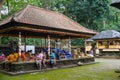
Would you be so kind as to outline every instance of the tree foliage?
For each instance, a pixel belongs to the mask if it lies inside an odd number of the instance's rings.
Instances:
[[[29,4],[32,5],[40,7],[45,8],[58,12],[62,13],[66,15],[72,19],[79,23],[85,27],[89,28],[90,29],[98,31],[114,29],[115,30],[120,31],[120,10],[117,9],[110,6],[111,1],[109,0],[4,0],[4,2],[2,8],[2,17],[3,19],[9,16]],[[29,44],[39,43],[39,40],[41,43],[41,40],[33,39],[28,39],[27,42]],[[79,39],[77,40],[72,40],[72,44],[76,46],[79,41],[84,41]],[[8,38],[9,41],[9,38],[5,37],[3,37],[3,43],[6,43]],[[80,43],[79,45],[81,45]],[[38,42],[35,42],[36,41]]]
[[[99,31],[109,29],[115,29],[111,26],[118,26],[119,24],[119,22],[120,18],[119,20],[120,11],[118,11],[118,10],[111,7],[110,4],[110,0],[57,0],[58,3],[56,3],[57,10],[68,16],[84,26],[90,29],[96,30]],[[61,9],[61,5],[62,7],[62,12]]]

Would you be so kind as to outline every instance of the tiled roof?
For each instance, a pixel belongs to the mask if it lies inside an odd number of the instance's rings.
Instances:
[[[51,30],[58,29],[59,29],[59,31],[65,30],[67,31],[71,31],[80,33],[91,34],[95,34],[97,33],[84,27],[71,19],[60,13],[55,12],[41,8],[29,5],[27,6],[23,9],[20,11],[16,13],[12,16],[7,19],[4,20],[0,22],[1,27],[2,26],[6,24],[11,22],[15,22],[24,24],[35,25],[36,25],[38,30],[40,28],[44,29],[47,28],[51,28]]]
[[[109,39],[120,38],[120,33],[114,30],[105,30],[107,31],[102,31],[91,38],[92,39]]]
[[[120,0],[112,0],[112,3],[120,3]]]
[[[113,6],[120,9],[120,0],[112,0],[111,6]]]

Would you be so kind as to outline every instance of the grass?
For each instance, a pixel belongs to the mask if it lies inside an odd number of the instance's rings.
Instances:
[[[60,69],[43,72],[37,73],[26,74],[22,75],[12,76],[1,73],[0,74],[0,80],[120,80],[120,78],[118,76],[119,74],[114,72],[116,71],[112,69],[102,68],[101,67],[102,64],[100,62],[99,64],[95,64],[91,65],[82,66],[71,68]]]

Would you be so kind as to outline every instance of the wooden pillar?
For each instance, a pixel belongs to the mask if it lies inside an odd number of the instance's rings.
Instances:
[[[55,42],[54,47],[57,48],[57,39],[55,39],[54,42]]]
[[[0,44],[2,44],[1,41],[2,37],[0,35]]]
[[[71,53],[71,38],[69,36],[68,44],[68,48],[70,55]]]
[[[44,48],[46,48],[46,37],[44,37]]]
[[[48,54],[50,57],[50,35],[48,35]]]
[[[18,47],[19,48],[18,51],[19,56],[21,56],[21,32],[19,32],[19,36]]]
[[[86,39],[84,40],[85,42],[85,52],[87,55],[86,48],[87,44],[86,43]]]
[[[44,44],[45,46],[43,47],[47,48],[47,38],[45,36],[45,38],[44,42],[45,40]]]
[[[55,48],[60,49],[61,49],[61,43],[60,39],[53,40],[55,41]]]

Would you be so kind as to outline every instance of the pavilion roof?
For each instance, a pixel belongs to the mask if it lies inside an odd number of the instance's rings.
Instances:
[[[113,6],[120,9],[120,0],[112,0],[111,6]]]
[[[90,38],[85,41],[87,42],[91,42],[95,41],[91,38]]]
[[[88,38],[94,35],[95,34],[97,33],[93,31],[84,27],[71,19],[60,13],[55,12],[41,8],[29,5],[28,4],[25,8],[17,12],[16,13],[0,22],[0,34],[3,35],[18,35],[18,32],[21,31],[23,35],[30,36],[44,36],[48,35],[48,34],[53,36],[54,37],[64,37],[68,36],[75,37],[81,38],[80,37],[84,38]]]
[[[112,30],[105,30],[107,31],[103,31],[97,34],[91,38],[92,40],[105,39],[114,39],[119,38],[120,40],[120,33],[118,31]]]

